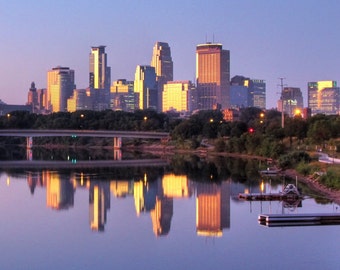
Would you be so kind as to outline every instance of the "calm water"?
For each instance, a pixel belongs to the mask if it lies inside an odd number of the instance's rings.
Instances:
[[[179,158],[165,166],[144,167],[104,168],[95,163],[91,168],[52,168],[2,168],[0,176],[0,209],[1,213],[0,240],[0,269],[227,269],[339,269],[340,241],[340,225],[322,226],[268,227],[258,224],[257,218],[259,213],[336,213],[339,206],[314,194],[312,198],[306,199],[297,207],[284,205],[280,202],[246,202],[237,200],[238,193],[248,190],[254,192],[274,192],[282,190],[283,180],[262,179],[247,173],[257,169],[247,161],[226,159],[209,162],[196,157],[186,160]],[[310,193],[305,186],[304,193]]]

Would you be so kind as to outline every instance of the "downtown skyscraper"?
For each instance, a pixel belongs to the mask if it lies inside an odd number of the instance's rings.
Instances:
[[[105,52],[105,46],[99,46],[97,47],[92,47],[89,59],[90,64],[89,69],[89,85],[90,89],[94,89],[92,98],[94,106],[94,110],[102,110],[109,109],[110,105],[110,95],[111,73],[111,68],[107,66],[107,55]]]
[[[91,47],[91,52],[89,58],[90,58],[89,75],[89,86],[94,89],[110,89],[111,77],[111,71],[110,67],[107,66],[107,55],[105,52],[105,47],[107,46],[100,46],[96,47]]]
[[[138,108],[142,110],[149,109],[157,110],[158,104],[157,86],[156,81],[156,77],[155,68],[150,66],[144,65],[138,65],[136,69],[135,75],[134,86],[134,90],[137,99],[136,104],[138,104]]]
[[[71,97],[75,88],[76,88],[74,76],[74,71],[67,67],[62,67],[58,66],[49,71],[47,75],[47,89],[48,111],[53,112],[63,112],[67,111],[67,99]]]
[[[157,87],[158,103],[158,107],[157,109],[159,112],[162,111],[162,93],[164,90],[164,84],[169,81],[173,81],[173,63],[171,55],[171,51],[168,43],[162,42],[156,42],[153,48],[153,53],[151,62],[151,66],[155,68]]]
[[[197,44],[196,51],[196,76],[198,101],[197,108],[201,110],[217,109],[221,108],[224,109],[229,107],[230,103],[230,95],[229,91],[230,87],[230,54],[229,50],[222,50],[222,44],[214,43]]]

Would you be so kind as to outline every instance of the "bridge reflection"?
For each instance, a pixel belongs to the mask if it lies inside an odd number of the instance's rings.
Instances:
[[[144,159],[122,160],[79,160],[57,161],[53,160],[49,161],[41,160],[22,160],[0,161],[0,168],[7,169],[13,169],[17,168],[26,169],[58,169],[81,168],[98,168],[121,167],[127,167],[150,166],[164,166],[168,165],[168,161],[164,159],[158,159]]]

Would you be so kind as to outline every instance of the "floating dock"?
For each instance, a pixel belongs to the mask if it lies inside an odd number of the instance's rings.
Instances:
[[[296,187],[292,184],[288,184],[283,191],[284,192],[274,193],[240,193],[238,197],[238,198],[242,200],[253,201],[270,201],[274,200],[287,201],[295,201],[303,199],[303,198]]]
[[[275,193],[240,193],[238,197],[238,198],[242,200],[253,201],[271,201],[275,200],[290,201],[297,200],[302,198],[302,196],[297,194],[293,194]]]
[[[297,226],[305,226],[328,225],[340,225],[340,213],[321,213],[317,214],[259,214],[258,219],[259,224],[264,225],[270,227]]]

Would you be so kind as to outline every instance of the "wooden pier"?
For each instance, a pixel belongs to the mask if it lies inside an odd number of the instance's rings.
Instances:
[[[297,226],[305,226],[328,225],[340,225],[340,213],[321,213],[317,214],[259,214],[258,219],[259,224],[264,225],[270,227]]]

